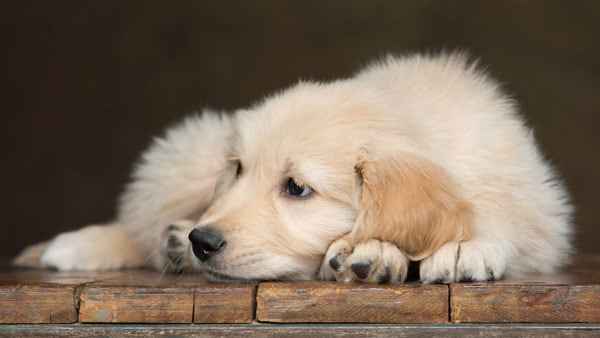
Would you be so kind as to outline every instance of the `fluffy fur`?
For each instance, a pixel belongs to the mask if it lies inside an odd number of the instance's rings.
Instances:
[[[283,280],[336,279],[342,281],[384,282],[395,283],[404,281],[409,260],[420,260],[422,282],[446,282],[497,279],[502,276],[537,272],[548,273],[567,262],[571,247],[570,205],[564,188],[540,153],[531,132],[518,115],[513,102],[500,91],[497,85],[459,53],[437,56],[390,57],[367,67],[351,78],[325,83],[301,82],[250,107],[230,115],[208,112],[186,119],[157,140],[143,156],[121,198],[118,216],[113,224],[89,227],[60,235],[48,243],[31,247],[15,260],[16,265],[53,267],[62,270],[101,270],[137,267],[147,265],[157,268],[200,269],[212,280],[242,279]],[[196,258],[186,238],[192,228],[215,230],[223,240],[217,251],[207,259]],[[291,180],[303,196],[290,191]]]

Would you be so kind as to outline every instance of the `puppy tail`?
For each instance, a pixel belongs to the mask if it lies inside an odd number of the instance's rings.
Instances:
[[[50,241],[46,241],[29,246],[22,250],[18,256],[12,260],[11,264],[16,267],[27,268],[36,268],[40,267],[40,259],[42,255],[46,250],[50,243]]]

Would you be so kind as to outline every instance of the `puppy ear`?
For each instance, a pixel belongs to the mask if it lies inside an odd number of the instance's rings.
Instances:
[[[372,160],[360,159],[356,168],[362,179],[362,191],[357,222],[349,236],[354,243],[373,238],[395,243],[413,260],[420,260],[432,254],[447,242],[465,240],[470,238],[471,206],[459,196],[458,189],[444,170],[430,162],[410,154],[404,154],[391,160]]]

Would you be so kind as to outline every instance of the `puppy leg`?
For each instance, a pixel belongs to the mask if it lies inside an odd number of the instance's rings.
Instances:
[[[145,256],[122,226],[118,224],[93,225],[74,231],[60,234],[48,243],[35,245],[24,250],[12,263],[17,266],[36,267],[48,267],[63,271],[87,271],[110,270],[138,267],[143,266],[146,260]]]
[[[191,254],[190,243],[188,236],[196,223],[196,222],[188,220],[180,220],[169,225],[163,232],[160,252],[165,264],[166,269],[174,273],[180,273],[186,271],[190,271],[194,270],[191,260],[189,256]]]
[[[393,244],[373,239],[352,246],[348,240],[343,238],[333,243],[329,248],[320,269],[320,278],[324,279],[348,282],[383,283],[395,284],[403,282],[407,275],[409,260],[406,256],[398,247]]]
[[[454,282],[473,282],[497,280],[501,278],[504,273],[506,266],[506,260],[501,247],[479,240],[472,240],[468,241],[447,243],[431,256],[422,261],[420,267],[420,277],[422,282],[427,283],[442,283],[446,284]]]

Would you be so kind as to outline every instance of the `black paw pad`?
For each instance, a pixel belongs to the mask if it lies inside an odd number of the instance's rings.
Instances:
[[[464,276],[462,276],[459,280],[459,282],[464,283],[470,283],[475,282],[475,280],[472,276],[468,275]]]
[[[480,280],[474,277],[472,271],[468,270],[462,270],[459,272],[459,276],[458,281],[462,283],[471,283],[480,281]]]
[[[495,274],[493,270],[491,269],[487,269],[487,281],[493,281],[497,279]]]
[[[390,282],[391,280],[391,272],[389,266],[386,266],[385,269],[384,274],[380,275],[378,279],[378,282],[381,284],[386,284]]]
[[[372,262],[368,261],[370,262],[362,263],[354,263],[350,266],[355,275],[360,279],[364,279],[368,277],[370,269]]]
[[[436,284],[449,284],[451,283],[450,278],[450,271],[448,270],[444,270],[441,276],[440,276],[431,283]]]
[[[447,278],[438,278],[434,280],[433,279],[432,284],[450,284],[450,283]]]
[[[338,272],[339,272],[342,264],[341,263],[341,258],[340,254],[337,254],[329,260],[329,264],[332,269]]]

